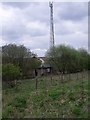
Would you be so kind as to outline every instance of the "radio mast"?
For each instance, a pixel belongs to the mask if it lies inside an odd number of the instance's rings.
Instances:
[[[50,12],[50,48],[54,47],[54,31],[53,18],[53,2],[49,2]]]

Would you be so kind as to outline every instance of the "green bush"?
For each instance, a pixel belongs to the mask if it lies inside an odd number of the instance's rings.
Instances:
[[[21,75],[21,71],[19,67],[20,66],[15,66],[12,64],[4,64],[6,65],[2,65],[2,76],[3,80],[8,81],[12,81],[19,78]]]

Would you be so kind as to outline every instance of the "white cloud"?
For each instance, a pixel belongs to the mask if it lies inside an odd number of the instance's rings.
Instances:
[[[56,45],[60,44],[64,44],[64,43],[68,45],[73,46],[75,48],[80,48],[84,47],[84,48],[88,49],[88,35],[83,33],[80,33],[76,32],[76,33],[64,35],[60,35],[56,36]]]
[[[39,55],[37,56],[42,56],[46,53],[47,49],[42,49],[38,48],[36,49],[32,49],[31,51],[37,54]]]
[[[49,30],[50,22],[50,10],[48,2],[44,3],[35,3],[31,2],[33,3],[10,3],[0,4],[0,27],[3,25],[2,35],[0,39],[0,44],[3,45],[10,43],[22,44],[29,48],[40,56],[44,55],[46,50],[49,48],[50,42],[50,28]],[[69,44],[75,47],[75,48],[79,47],[83,47],[87,48],[88,40],[87,36],[88,32],[88,26],[87,7],[87,3],[70,3],[70,4],[66,2],[67,3],[54,3],[54,16],[55,36],[55,41],[56,45],[62,43]]]
[[[68,20],[69,21],[63,20],[64,21],[60,20],[60,23],[56,23],[55,26],[55,33],[58,34],[70,34],[78,32],[87,33],[88,35],[88,17],[86,17],[82,20],[77,22]]]

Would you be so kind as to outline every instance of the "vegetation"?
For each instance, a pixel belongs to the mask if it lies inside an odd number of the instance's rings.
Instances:
[[[3,66],[1,66],[5,68],[2,69],[3,71],[4,69],[3,74],[5,76],[6,72],[5,69],[8,69],[11,67],[10,66],[13,67],[12,65],[9,64],[13,64],[15,66],[20,67],[20,68],[22,72],[22,78],[27,77],[25,78],[29,78],[33,76],[33,70],[38,67],[39,67],[41,63],[40,60],[38,60],[35,54],[34,54],[28,49],[24,46],[22,45],[18,46],[15,44],[8,44],[10,45],[6,45],[2,47],[2,58]],[[11,68],[11,69],[15,69],[16,68]],[[6,68],[7,67],[9,66],[9,67],[9,68]],[[6,77],[4,77],[5,80]],[[14,70],[10,70],[12,71]],[[8,78],[8,75],[7,76]]]
[[[88,118],[88,72],[90,69],[90,55],[87,51],[83,49],[79,49],[77,50],[69,46],[61,45],[52,48],[47,51],[45,64],[49,64],[51,67],[51,71],[45,76],[38,76],[38,74],[35,78],[35,73],[37,69],[41,66],[41,62],[38,58],[37,55],[33,54],[29,49],[22,45],[17,46],[16,44],[10,44],[2,47],[2,61],[3,63],[1,67],[2,67],[3,92],[3,100],[2,98],[3,108],[2,110],[3,114],[3,118]],[[9,86],[6,84],[9,83]]]
[[[52,48],[49,50],[48,51],[46,54],[47,59],[47,63],[48,63],[53,67],[55,71],[63,72],[64,73],[66,72],[71,73],[80,71],[89,69],[88,66],[88,59],[90,56],[88,52],[86,50],[82,49],[76,50],[73,48],[69,46],[62,45],[58,45],[60,46],[57,46],[53,48]]]
[[[53,80],[51,84],[50,77],[51,76],[48,76],[42,77],[38,79],[39,83],[38,81],[37,91],[35,88],[35,79],[22,81],[19,81],[17,85],[17,89],[16,87],[11,88],[5,87],[3,90],[3,118],[45,118],[84,118],[88,118],[88,73],[84,71],[83,76],[84,74],[83,79],[84,85],[83,83],[83,88],[81,87],[82,79],[82,73],[79,73],[79,77],[78,81],[76,78],[76,74],[71,74],[71,79],[70,81],[68,75],[69,74],[65,75],[64,84],[62,83],[60,78],[57,76],[53,76]],[[82,89],[83,91],[83,100],[82,97]]]
[[[3,68],[2,70],[4,71],[2,72],[3,80],[11,81],[19,78],[20,78],[21,75],[21,71],[19,67],[18,66],[14,66],[14,65],[9,63],[10,64],[8,64],[3,65],[2,69]]]

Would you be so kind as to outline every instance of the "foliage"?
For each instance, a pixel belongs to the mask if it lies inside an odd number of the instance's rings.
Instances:
[[[26,58],[23,62],[24,66],[23,70],[23,74],[27,76],[33,74],[33,70],[38,68],[41,64],[41,61],[39,60],[35,57],[27,59]]]
[[[17,58],[21,60],[22,59],[25,57],[28,57],[26,56],[31,57],[32,55],[32,54],[29,49],[28,49],[24,46],[22,45],[18,46],[15,44],[8,44],[10,45],[6,45],[2,47],[2,53],[3,61],[4,63],[8,62],[12,63],[11,62],[13,63],[16,58],[17,60]],[[6,62],[6,60],[7,60],[7,61]]]
[[[90,70],[90,55],[88,55],[88,70]]]
[[[3,80],[7,81],[5,80],[10,81],[17,79],[21,76],[21,71],[19,67],[12,64],[4,64],[6,65],[2,65],[2,76]]]
[[[19,66],[22,71],[22,74],[24,78],[26,76],[27,78],[31,76],[33,76],[33,70],[39,67],[41,63],[37,58],[37,56],[24,46],[22,45],[17,46],[16,44],[9,44],[2,47],[2,58],[3,64],[8,64],[8,63],[12,64],[16,66]]]
[[[76,50],[73,48],[69,46],[61,45],[54,47],[48,50],[46,54],[47,59],[47,63],[48,63],[55,69],[53,70],[57,70],[57,71],[65,73],[66,72],[73,72],[82,71],[83,69],[87,70],[88,68],[88,63],[89,62],[88,60],[88,56],[90,56],[88,52],[86,50],[82,49]]]

